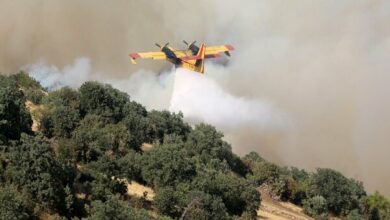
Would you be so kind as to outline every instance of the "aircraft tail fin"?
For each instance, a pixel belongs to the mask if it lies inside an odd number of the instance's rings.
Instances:
[[[199,49],[196,55],[192,56],[183,57],[181,58],[183,62],[182,63],[182,67],[187,68],[192,70],[203,74],[204,72],[204,64],[206,57],[205,52],[206,54],[206,48],[205,44],[202,44]]]
[[[200,58],[196,61],[195,66],[196,70],[201,73],[204,73],[204,69],[205,55],[206,47],[204,43],[200,46],[197,56]]]

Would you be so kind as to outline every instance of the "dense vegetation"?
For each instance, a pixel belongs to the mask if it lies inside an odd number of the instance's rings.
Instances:
[[[231,146],[222,139],[223,135],[210,125],[200,124],[193,127],[184,122],[182,115],[163,111],[147,111],[142,105],[130,100],[128,95],[111,87],[97,82],[86,82],[77,91],[67,87],[49,93],[26,74],[20,73],[10,76],[0,76],[0,219],[39,219],[49,215],[53,219],[235,219],[255,219],[261,202],[258,186],[268,186],[275,198],[303,206],[306,213],[318,219],[325,219],[332,215],[353,219],[390,219],[390,205],[388,200],[377,192],[368,196],[360,182],[345,177],[337,171],[319,168],[314,174],[295,168],[280,167],[265,160],[256,153],[251,153],[242,158],[232,153]],[[153,201],[127,194],[126,182],[135,181],[153,188],[156,193]],[[40,106],[41,115],[34,118],[39,122],[38,130],[32,131],[32,117],[25,104],[27,100]],[[154,145],[150,150],[142,150],[145,143]]]

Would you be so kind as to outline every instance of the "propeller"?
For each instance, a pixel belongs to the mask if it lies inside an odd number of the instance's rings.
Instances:
[[[169,45],[169,42],[168,42],[162,47],[160,44],[156,43],[154,44],[161,49]]]
[[[183,40],[184,44],[187,44],[185,45],[190,46],[196,43],[196,41],[193,41],[190,45],[187,41]]]

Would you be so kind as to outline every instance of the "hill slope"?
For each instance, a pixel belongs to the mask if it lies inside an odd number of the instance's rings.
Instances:
[[[262,218],[309,219],[304,213],[317,219],[323,219],[333,216],[347,217],[351,219],[368,218],[386,218],[389,214],[389,201],[380,194],[367,195],[361,182],[344,177],[341,173],[330,169],[320,169],[312,173],[293,167],[282,167],[265,160],[254,151],[241,158],[232,152],[230,145],[222,139],[223,134],[210,125],[202,124],[191,126],[183,121],[183,115],[164,111],[148,111],[140,104],[130,100],[128,95],[108,85],[95,82],[86,82],[77,90],[66,88],[46,93],[44,88],[23,72],[12,76],[0,76],[0,215],[5,218],[30,219],[50,218],[117,219],[251,219]]]

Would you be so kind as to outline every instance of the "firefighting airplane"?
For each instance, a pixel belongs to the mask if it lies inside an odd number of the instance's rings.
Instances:
[[[185,41],[183,41],[187,46],[187,50],[178,50],[167,45],[170,43],[166,43],[163,47],[156,43],[155,45],[161,49],[157,52],[151,52],[133,53],[129,54],[131,63],[136,64],[135,59],[140,58],[149,58],[159,60],[164,59],[172,63],[177,67],[181,67],[189,69],[204,74],[204,63],[205,59],[214,58],[220,57],[220,53],[224,52],[228,56],[230,56],[229,50],[230,51],[234,50],[233,46],[229,45],[210,46],[206,46],[204,43],[199,47],[195,45],[196,41],[189,44]]]

